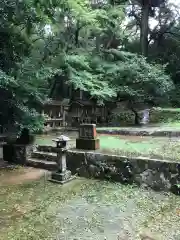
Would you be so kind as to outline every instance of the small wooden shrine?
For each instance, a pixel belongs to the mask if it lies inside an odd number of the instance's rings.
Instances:
[[[42,114],[45,116],[46,122],[46,126],[51,126],[49,127],[56,128],[61,127],[66,125],[66,114],[68,110],[68,105],[70,100],[69,99],[65,99],[62,101],[58,101],[51,99],[50,99],[44,103]]]
[[[68,84],[66,79],[63,75],[62,77],[57,76],[54,81],[52,88],[50,92],[49,98],[44,104],[42,113],[46,119],[46,126],[51,126],[49,127],[55,128],[65,126],[72,126],[76,127],[83,123],[93,123],[98,124],[98,123],[102,124],[107,122],[108,114],[108,107],[105,105],[98,105],[96,99],[93,99],[88,92],[86,92],[80,89],[74,89],[73,86]]]

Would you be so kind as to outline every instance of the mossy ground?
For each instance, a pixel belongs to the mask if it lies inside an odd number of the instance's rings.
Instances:
[[[161,240],[180,239],[180,231],[179,227],[180,221],[180,213],[179,209],[180,203],[180,198],[174,195],[162,193],[157,193],[150,190],[146,190],[132,186],[126,186],[119,184],[112,183],[87,179],[77,179],[63,186],[49,182],[44,177],[40,180],[20,185],[1,186],[0,219],[0,239],[7,240],[35,240],[58,239],[66,239],[70,240],[74,239],[113,240],[123,239],[132,240],[139,240],[139,233],[145,233],[150,231]]]

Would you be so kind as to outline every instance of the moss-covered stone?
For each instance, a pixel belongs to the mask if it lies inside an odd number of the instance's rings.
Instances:
[[[145,185],[153,189],[157,190],[161,190],[170,191],[173,185],[179,181],[179,173],[180,163],[172,162],[167,161],[163,160],[133,157],[124,157],[93,152],[80,152],[76,150],[70,150],[67,155],[67,168],[73,172],[78,174],[83,177],[94,178],[106,179],[115,181],[123,183],[135,183],[139,185]]]

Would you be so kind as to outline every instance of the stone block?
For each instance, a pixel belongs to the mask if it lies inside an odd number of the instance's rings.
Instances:
[[[26,164],[27,158],[30,157],[33,150],[33,145],[15,144],[5,144],[3,147],[3,158],[4,160],[12,163],[21,164],[23,165]]]
[[[52,173],[51,180],[52,182],[56,182],[62,184],[63,184],[74,179],[74,176],[71,175],[71,171],[67,170],[63,172],[56,172]]]
[[[97,138],[96,125],[94,124],[82,124],[80,125],[79,134],[79,138],[82,139],[95,139]]]
[[[78,138],[80,139],[76,139],[76,147],[77,149],[88,150],[96,150],[100,148],[100,141],[97,137],[97,139],[84,139]]]

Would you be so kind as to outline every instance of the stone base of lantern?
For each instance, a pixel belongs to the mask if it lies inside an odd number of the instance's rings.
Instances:
[[[88,139],[78,138],[80,139],[76,139],[76,147],[77,149],[90,150],[96,150],[100,148],[100,141],[97,137],[97,139]]]
[[[56,172],[52,173],[50,181],[61,184],[64,184],[74,179],[76,177],[71,175],[71,171],[67,170],[63,172]]]

